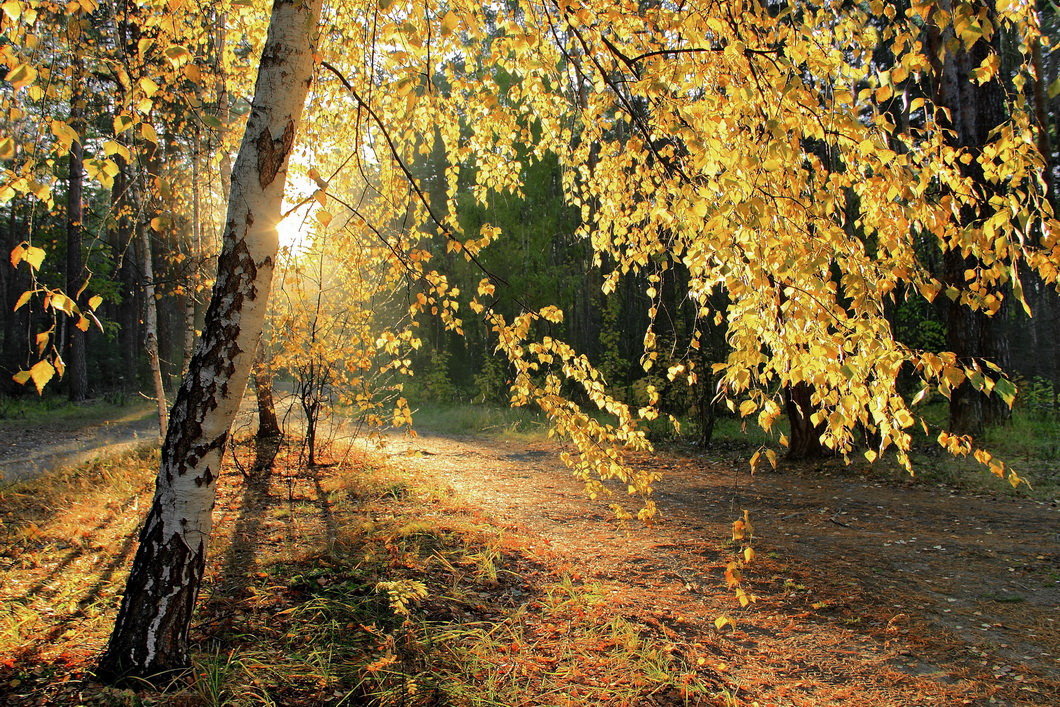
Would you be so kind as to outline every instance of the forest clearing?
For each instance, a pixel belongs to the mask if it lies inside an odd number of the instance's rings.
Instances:
[[[93,684],[90,676],[112,620],[157,456],[149,450],[0,491],[4,527],[0,571],[0,691],[10,704],[178,704],[819,705],[1052,705],[1060,698],[1060,541],[1057,502],[847,472],[793,467],[749,475],[742,453],[707,456],[675,449],[636,460],[663,472],[656,522],[618,521],[605,504],[590,501],[559,459],[555,442],[535,436],[424,435],[391,434],[377,441],[334,440],[330,465],[313,469],[298,462],[298,447],[281,450],[272,469],[252,473],[254,445],[240,446],[226,466],[216,513],[220,528],[192,635],[193,673],[166,692],[120,690]],[[729,523],[746,508],[755,522],[757,560],[746,582],[757,601],[741,609],[723,575],[734,550]],[[407,619],[389,607],[378,582],[423,581],[426,595],[410,602]],[[731,617],[734,626],[715,627],[719,616]]]
[[[348,0],[4,0],[0,2],[0,500],[3,518],[0,698],[30,704],[652,704],[784,705],[1056,704],[1060,353],[1060,5],[1049,0]]]

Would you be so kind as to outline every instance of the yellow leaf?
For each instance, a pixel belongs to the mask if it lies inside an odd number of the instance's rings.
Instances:
[[[746,538],[746,530],[744,520],[738,520],[733,523],[732,534],[733,540],[736,541],[742,540]]]
[[[66,123],[59,120],[51,120],[50,127],[52,132],[58,140],[63,150],[68,150],[71,144],[76,141],[80,143],[80,138],[77,132]]]
[[[159,137],[154,127],[149,123],[142,123],[140,131],[143,138],[154,144],[159,144]]]
[[[720,616],[715,619],[714,623],[715,627],[719,630],[723,629],[727,625],[731,627],[735,630],[735,622],[730,618],[726,616]]]
[[[73,315],[76,306],[72,299],[61,293],[56,292],[52,294],[50,303],[53,308],[64,312],[69,315]]]
[[[14,381],[20,385],[24,385],[26,383],[30,380],[30,375],[29,371],[20,371],[11,377]]]
[[[103,300],[102,296],[96,295],[89,298],[88,303],[88,307],[93,310],[98,309]]]
[[[3,11],[13,22],[17,22],[21,16],[22,12],[22,4],[17,0],[8,0],[1,5]]]
[[[113,123],[114,130],[117,135],[127,130],[132,128],[135,123],[135,119],[125,113],[114,118]]]
[[[34,384],[37,390],[38,394],[41,394],[45,385],[54,377],[56,370],[48,360],[41,360],[29,369],[28,373]]]
[[[459,18],[454,12],[450,11],[443,17],[441,24],[442,28],[442,35],[446,36],[454,31],[457,27],[459,23]]]
[[[35,270],[39,269],[45,257],[45,251],[40,248],[30,246],[24,249],[21,259],[26,261]]]
[[[20,63],[8,72],[6,78],[16,90],[22,87],[32,84],[37,78],[37,71],[31,66],[24,63]]]
[[[754,549],[750,547],[746,547],[743,552],[744,558],[745,563],[751,563],[755,557],[755,553]]]
[[[0,139],[0,159],[12,159],[15,155],[15,145],[13,140],[9,137]]]
[[[16,311],[27,303],[28,303],[34,293],[35,292],[31,290],[27,290],[21,294],[16,303],[12,311]]]
[[[563,311],[554,306],[550,305],[542,308],[539,313],[542,317],[548,321],[555,323],[561,323],[563,320]]]
[[[735,591],[738,600],[741,606],[745,608],[752,602],[751,598],[742,587],[737,587]]]
[[[164,50],[164,53],[169,60],[175,64],[178,64],[182,61],[190,60],[192,57],[191,53],[184,47],[177,45],[171,45]]]
[[[1058,78],[1049,85],[1047,90],[1048,98],[1051,99],[1055,98],[1058,95],[1060,95],[1060,78]]]
[[[49,342],[51,335],[51,331],[50,331],[40,333],[36,335],[35,340],[39,354],[43,354]]]
[[[157,93],[160,87],[155,81],[148,77],[145,77],[139,80],[139,87],[143,90],[147,97],[151,97]]]
[[[88,319],[84,316],[80,316],[74,325],[83,332],[87,332],[89,328],[90,324]]]

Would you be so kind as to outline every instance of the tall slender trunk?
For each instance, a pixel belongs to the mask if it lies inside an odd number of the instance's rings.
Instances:
[[[249,118],[234,169],[218,276],[197,351],[177,395],[162,454],[153,504],[146,520],[113,633],[96,674],[103,679],[150,678],[188,666],[188,630],[203,574],[219,469],[227,437],[249,375],[254,350],[262,330],[278,245],[276,230],[284,189],[287,161],[312,76],[313,56],[322,0],[275,0]]]
[[[948,50],[937,66],[938,92],[937,101],[949,110],[955,147],[965,150],[973,158],[964,168],[965,174],[977,183],[984,194],[989,195],[996,187],[987,180],[977,158],[990,140],[990,132],[1004,120],[1004,89],[998,77],[980,85],[972,80],[972,72],[993,51],[998,51],[997,30],[989,40],[981,39],[969,48]],[[947,331],[947,347],[966,365],[983,357],[1003,365],[1005,346],[995,317],[973,310],[958,301],[944,298],[942,305]],[[977,434],[985,425],[1004,421],[1008,416],[1008,408],[999,399],[978,391],[966,381],[952,391],[949,406],[949,427],[951,432]],[[975,259],[962,255],[958,244],[952,244],[943,257],[942,281],[959,290],[965,287],[964,272],[979,265]],[[967,205],[962,208],[960,216],[963,226],[972,227],[988,216],[990,208]],[[988,7],[992,19],[997,16],[991,2]],[[940,36],[935,41],[945,41],[948,37]]]
[[[190,269],[184,287],[184,331],[183,352],[181,374],[186,374],[194,351],[195,335],[196,307],[195,294],[198,288],[200,258],[202,251],[201,234],[202,230],[198,164],[199,160],[198,152],[200,144],[197,134],[191,154],[192,170],[192,217],[190,241],[188,245]]]
[[[75,52],[72,62],[70,125],[78,134],[78,139],[71,142],[68,154],[68,169],[66,211],[66,287],[68,296],[78,300],[83,285],[85,273],[82,250],[83,206],[83,174],[84,100],[81,87],[83,72],[82,62]],[[85,332],[78,328],[73,318],[67,318],[65,322],[68,346],[65,355],[67,367],[66,373],[69,400],[77,402],[87,399],[88,378],[85,345]]]
[[[145,224],[138,225],[141,248],[142,268],[144,283],[145,315],[144,319],[145,337],[145,347],[148,357],[158,414],[160,440],[165,439],[168,422],[168,408],[162,374],[158,338],[158,313],[153,263],[153,254],[151,244],[150,230]]]

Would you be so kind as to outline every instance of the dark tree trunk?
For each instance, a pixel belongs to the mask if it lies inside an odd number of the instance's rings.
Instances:
[[[816,410],[811,399],[813,387],[806,383],[800,382],[786,388],[784,392],[786,410],[790,426],[789,443],[787,458],[791,460],[806,460],[822,458],[830,455],[828,448],[823,445],[820,438],[825,428],[824,424],[813,424],[810,417]]]
[[[71,142],[68,157],[67,201],[66,206],[66,288],[68,296],[78,302],[85,275],[82,247],[83,209],[83,171],[84,109],[81,85],[83,73],[80,59],[74,54],[72,76],[73,92],[71,98],[70,125],[78,134],[78,139]],[[78,402],[87,399],[88,380],[85,344],[85,333],[76,325],[78,320],[72,317],[65,318],[67,349],[65,353],[67,387],[69,400]]]
[[[256,437],[260,440],[275,440],[282,438],[282,433],[275,409],[273,390],[273,372],[266,362],[264,353],[265,341],[259,343],[259,349],[252,374],[256,393],[258,416],[258,426]]]
[[[3,337],[2,358],[0,362],[0,391],[13,393],[22,392],[22,387],[12,381],[10,376],[24,367],[30,339],[29,328],[29,307],[24,306],[15,312],[13,308],[18,299],[30,286],[29,276],[25,268],[11,268],[0,262],[0,269],[3,273],[4,299]],[[19,231],[15,205],[12,202],[9,206],[10,211],[5,221],[3,231],[3,254],[9,253],[23,240]]]
[[[987,198],[995,188],[985,177],[977,158],[990,140],[990,132],[1005,120],[1004,89],[999,78],[980,84],[972,80],[972,71],[1000,45],[996,31],[990,41],[980,40],[969,49],[957,49],[947,53],[937,69],[939,76],[938,102],[951,111],[955,146],[968,152],[973,158],[964,168],[965,174],[975,182]],[[988,359],[1000,365],[1004,364],[1004,343],[997,319],[948,297],[942,299],[943,315],[947,330],[947,347],[967,366],[978,359]],[[1008,407],[995,396],[989,396],[975,389],[966,381],[951,392],[949,408],[949,427],[952,432],[963,434],[979,434],[985,425],[1002,422],[1009,417]],[[951,244],[943,257],[943,282],[960,292],[965,289],[965,272],[978,266],[976,259],[961,254],[958,244]],[[974,226],[988,216],[990,207],[964,206],[961,213],[962,225]],[[992,18],[996,16],[991,3],[989,10]]]

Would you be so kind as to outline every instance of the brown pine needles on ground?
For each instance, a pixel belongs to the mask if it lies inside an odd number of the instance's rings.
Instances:
[[[151,453],[125,456],[6,488],[0,494],[4,521],[0,565],[0,693],[10,704],[657,705],[852,705],[1051,704],[1059,695],[1055,674],[1015,659],[1011,653],[1049,645],[1057,630],[1033,594],[988,598],[990,630],[969,626],[987,637],[1019,629],[1005,648],[977,643],[959,630],[940,625],[921,602],[928,577],[910,576],[904,588],[877,549],[842,544],[868,511],[851,505],[837,511],[847,527],[834,526],[811,503],[838,487],[827,480],[761,476],[740,500],[750,504],[769,502],[781,510],[757,523],[765,533],[746,585],[758,602],[741,611],[724,582],[729,514],[725,478],[711,485],[697,459],[664,454],[642,460],[667,471],[659,502],[668,513],[655,527],[619,523],[588,501],[561,467],[552,444],[428,437],[390,442],[389,456],[358,448],[336,451],[336,465],[313,469],[298,465],[297,450],[282,449],[271,471],[254,473],[252,446],[241,447],[226,469],[215,517],[219,530],[194,632],[195,666],[166,693],[102,688],[88,674],[107,634],[157,459]],[[807,553],[799,558],[785,538],[809,528],[820,536],[797,538]],[[1019,582],[1044,578],[1019,557]],[[712,619],[725,613],[737,624],[717,631]],[[944,498],[935,498],[941,522],[949,511]],[[905,596],[909,608],[898,610],[888,600]]]

